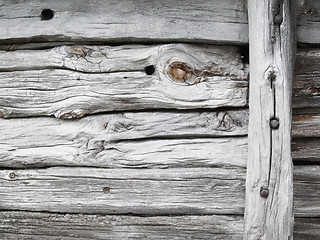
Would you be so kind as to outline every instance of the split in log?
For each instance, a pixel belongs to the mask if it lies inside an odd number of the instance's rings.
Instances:
[[[79,118],[86,114],[109,111],[174,108],[179,109],[213,108],[231,106],[239,107],[247,105],[247,74],[238,49],[234,47],[197,46],[181,44],[172,44],[156,46],[139,46],[135,45],[116,47],[90,47],[86,46],[78,47],[73,46],[56,48],[52,50],[32,51],[7,52],[1,53],[5,60],[1,65],[0,82],[0,118],[54,115],[58,118]],[[21,63],[25,58],[29,58],[27,62]],[[22,68],[29,71],[21,71]]]

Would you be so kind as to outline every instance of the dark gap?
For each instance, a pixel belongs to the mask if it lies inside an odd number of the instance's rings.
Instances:
[[[220,214],[222,213],[211,214],[203,213],[205,214],[195,213],[183,213],[169,214],[165,213],[153,214],[138,214],[130,212],[126,213],[121,213],[115,214],[117,213],[111,213],[109,214],[97,212],[98,213],[69,212],[60,212],[44,210],[38,210],[40,211],[35,210],[29,211],[31,210],[11,209],[0,209],[0,212],[13,212],[34,213],[54,214],[61,215],[86,215],[91,216],[89,215],[94,215],[102,217],[113,216],[124,216],[145,217],[154,217],[161,216],[165,217],[186,216],[228,216],[243,217],[243,214]]]
[[[51,20],[54,16],[54,12],[50,9],[43,9],[41,12],[41,20]]]
[[[242,61],[244,65],[249,64],[249,46],[247,45],[243,46],[240,46],[240,52],[242,60]]]
[[[293,162],[294,166],[310,165],[320,165],[320,158],[318,161],[314,160],[316,161],[310,160],[305,160],[293,159]]]
[[[147,75],[152,75],[153,73],[154,75],[155,69],[154,65],[148,65],[150,66],[146,66],[144,69],[144,70]]]

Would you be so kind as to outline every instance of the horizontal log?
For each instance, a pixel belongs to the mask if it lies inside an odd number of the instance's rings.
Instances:
[[[0,34],[0,42],[4,44],[27,42],[70,41],[121,42],[138,42],[171,41],[207,43],[226,43],[241,44],[248,43],[248,26],[246,0],[217,0],[210,2],[203,0],[199,1],[195,0],[168,2],[164,5],[154,1],[137,3],[129,1],[95,1],[78,1],[66,2],[62,0],[56,1],[49,1],[34,0],[26,2],[3,3],[0,12],[0,25],[4,27]],[[319,43],[320,39],[318,34],[319,22],[318,14],[320,6],[317,0],[297,1],[298,27],[297,31],[298,37],[298,42],[307,43]],[[50,17],[50,12],[41,12],[45,9],[52,9],[54,18],[44,21]]]
[[[77,120],[69,121],[52,118],[32,118],[0,119],[0,156],[0,167],[21,168],[57,166],[90,166],[114,168],[123,167],[138,168],[199,167],[222,166],[236,166],[245,167],[247,156],[247,138],[248,114],[247,109],[242,110],[218,111],[201,111],[197,112],[191,111],[134,112],[114,113],[89,116]],[[320,161],[319,139],[320,133],[318,129],[319,121],[319,116],[312,117],[303,115],[294,116],[293,131],[292,155],[295,162],[308,161]]]
[[[194,216],[160,216],[148,217],[130,216],[114,215],[110,216],[96,215],[70,214],[45,213],[35,212],[12,211],[0,212],[0,236],[2,240],[13,239],[32,239],[37,240],[62,238],[67,240],[72,239],[111,239],[122,239],[126,238],[135,239],[175,239],[179,240],[192,239],[237,240],[242,238],[243,220],[243,216],[228,215],[230,216],[216,215]],[[320,234],[320,226],[319,219],[315,218],[295,218],[294,238],[301,240],[317,239]]]
[[[1,64],[0,80],[0,118],[54,115],[58,118],[76,118],[88,114],[107,111],[112,111],[169,108],[183,109],[212,108],[231,106],[245,106],[247,102],[247,90],[248,86],[247,77],[238,48],[232,47],[197,46],[181,44],[171,44],[158,46],[142,46],[134,45],[115,47],[66,46],[51,50],[31,51],[7,52],[1,53],[6,63]]]
[[[68,239],[148,239],[205,239],[228,240],[236,240],[241,238],[243,221],[241,216],[224,216],[220,215],[204,216],[165,216],[147,217],[125,216],[110,216],[92,215],[70,214],[58,214],[27,212],[17,212],[11,211],[9,212],[0,212],[0,235],[4,239],[31,239],[55,239],[59,238]]]
[[[320,51],[319,47],[314,49],[300,49],[297,54],[295,69],[295,77],[293,85],[293,108],[319,108],[320,106],[320,55]]]
[[[7,210],[42,211],[70,213],[111,214],[129,214],[127,213],[152,215],[175,214],[181,215],[190,214],[243,214],[244,206],[245,176],[245,169],[241,168],[182,168],[160,169],[112,169],[55,167],[46,169],[30,170],[0,170],[0,182],[0,209]],[[294,173],[295,216],[300,217],[320,217],[320,204],[319,200],[320,188],[320,166],[296,166]],[[271,196],[274,189],[269,189]]]
[[[297,163],[306,161],[315,162],[320,162],[320,138],[302,138],[298,139],[293,139],[292,142],[291,146],[292,150],[292,156],[296,164]]]
[[[0,196],[1,200],[0,209],[5,210],[23,210],[74,213],[119,214],[131,213],[136,214],[149,214],[153,215],[174,214],[184,215],[189,214],[243,214],[245,172],[244,168],[184,168],[162,169],[110,169],[88,168],[67,168],[59,167],[55,168],[32,170],[0,170]]]
[[[33,0],[28,2],[3,3],[0,12],[0,25],[3,26],[4,31],[0,33],[0,39],[2,43],[29,41],[33,42],[74,40],[119,42],[150,41],[219,42],[244,43],[248,41],[246,2],[242,0],[216,0],[212,3],[204,0],[190,0],[186,2],[181,0],[164,4],[155,1],[141,2],[124,1],[120,2],[115,0],[106,2],[101,0],[95,1],[76,1],[66,2],[62,0],[54,1]],[[50,14],[40,16],[43,9],[50,9],[54,12],[53,19],[46,21],[40,21]]]

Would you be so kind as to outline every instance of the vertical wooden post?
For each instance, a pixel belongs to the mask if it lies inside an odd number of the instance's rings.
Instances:
[[[249,125],[249,151],[247,167],[244,239],[265,240],[284,240],[293,239],[293,190],[291,149],[290,145],[291,139],[291,97],[294,61],[295,57],[295,25],[294,0],[248,0],[250,58]]]

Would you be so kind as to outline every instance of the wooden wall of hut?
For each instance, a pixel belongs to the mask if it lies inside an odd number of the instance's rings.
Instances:
[[[247,5],[245,0],[107,1],[97,0],[83,1],[1,0],[0,14],[0,235],[2,239],[241,239],[243,232],[248,131],[248,94],[249,78]],[[294,165],[294,212],[295,216],[294,237],[301,240],[320,239],[320,17],[320,2],[315,0],[297,0],[297,35],[298,47],[293,90],[292,156]]]

